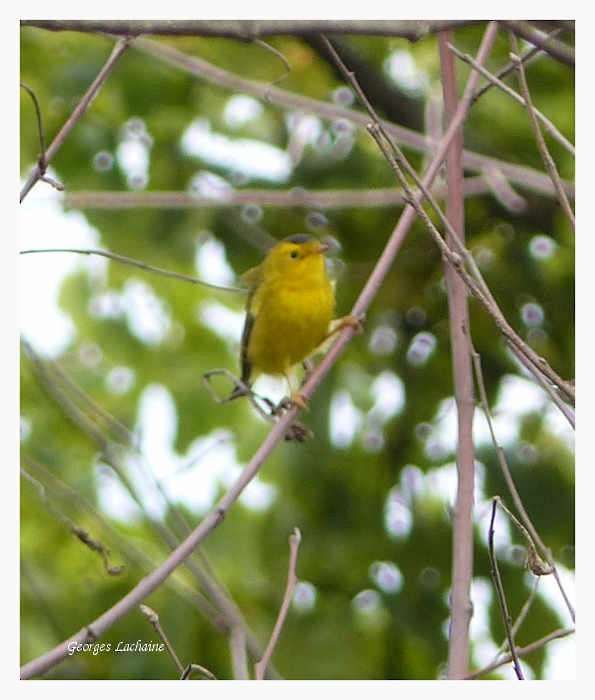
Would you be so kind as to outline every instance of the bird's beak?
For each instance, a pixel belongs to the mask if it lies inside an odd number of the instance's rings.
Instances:
[[[327,252],[330,248],[331,247],[327,244],[323,243],[324,244],[321,244],[314,250],[309,254],[314,255],[323,254]]]

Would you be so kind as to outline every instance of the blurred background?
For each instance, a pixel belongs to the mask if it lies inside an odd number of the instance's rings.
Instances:
[[[274,676],[289,679],[431,679],[444,677],[448,646],[451,526],[449,514],[456,488],[456,429],[446,291],[441,256],[421,222],[415,222],[366,318],[364,334],[352,339],[300,418],[315,434],[305,444],[281,443],[197,556],[148,599],[183,664],[198,663],[223,680],[235,677],[228,630],[236,624],[247,638],[250,665],[269,639],[284,593],[291,531],[302,531],[295,596],[272,661]],[[33,253],[20,256],[22,360],[21,373],[21,661],[26,663],[78,630],[120,599],[195,526],[236,478],[271,428],[244,400],[219,406],[204,388],[202,374],[218,367],[236,373],[246,297],[240,292],[201,286],[95,255]],[[260,261],[272,241],[301,231],[335,242],[330,262],[337,279],[337,315],[348,314],[403,210],[393,173],[366,130],[349,118],[361,109],[317,38],[289,34],[251,43],[219,38],[153,37],[124,51],[97,96],[58,151],[48,172],[66,191],[38,182],[21,204],[21,249],[71,248],[109,252],[225,287],[237,287],[240,274]],[[545,172],[525,109],[494,87],[477,99],[465,123],[464,144],[480,165],[466,170],[465,222],[468,246],[510,325],[565,379],[574,378],[574,236]],[[555,559],[566,591],[573,600],[574,538],[573,432],[564,417],[509,353],[490,317],[471,299],[471,336],[481,361],[496,433],[527,512]],[[402,148],[420,173],[433,153],[418,146],[424,135],[439,139],[443,114],[437,40],[340,35],[332,40],[379,113],[412,135]],[[116,40],[104,35],[50,31],[21,27],[21,79],[38,98],[46,142],[51,142],[109,57]],[[475,532],[471,669],[491,664],[506,637],[490,576],[487,540],[492,496],[512,505],[480,407],[475,418],[476,465]],[[572,623],[553,576],[538,579],[526,570],[526,540],[501,512],[496,520],[496,551],[512,618],[531,600],[515,638],[522,647]],[[180,675],[167,654],[75,654],[45,676],[56,679],[172,679]],[[527,63],[527,75],[534,103],[570,141],[574,141],[574,70],[542,53]],[[521,662],[528,678],[574,678],[574,649],[572,636],[539,648]],[[24,182],[41,152],[33,103],[27,91],[21,90],[21,175]],[[159,640],[145,616],[134,610],[98,641],[108,643]],[[482,23],[455,30],[454,43],[462,53],[476,54],[486,24]],[[573,182],[574,157],[549,135],[546,141],[563,180]],[[228,75],[303,98],[291,106],[260,98],[248,83],[229,83]],[[501,29],[486,66],[494,74],[509,63],[509,35]],[[160,46],[202,61],[196,75],[164,60]],[[254,388],[275,400],[283,396],[284,385],[263,377]],[[456,67],[462,90],[471,68],[461,61]],[[507,664],[481,677],[512,678]],[[502,175],[506,164],[519,167],[516,177]]]

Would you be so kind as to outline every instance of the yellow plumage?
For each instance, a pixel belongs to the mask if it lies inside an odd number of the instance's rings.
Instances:
[[[335,303],[333,284],[327,274],[323,253],[329,248],[312,237],[304,234],[297,234],[281,241],[271,249],[263,262],[243,275],[243,279],[250,287],[241,350],[241,379],[248,387],[259,374],[288,377],[290,370],[313,353],[328,336]]]

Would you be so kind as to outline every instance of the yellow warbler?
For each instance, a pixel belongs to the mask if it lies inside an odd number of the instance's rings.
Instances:
[[[247,388],[261,374],[285,377],[290,385],[289,374],[294,366],[308,357],[329,337],[335,302],[334,286],[327,274],[324,255],[329,246],[306,234],[297,234],[282,240],[271,249],[262,263],[241,276],[250,288],[241,345],[241,380]],[[298,394],[293,394],[292,399],[301,406],[305,407],[305,399]],[[349,317],[341,320],[341,327],[347,323],[360,324]],[[229,398],[234,398],[246,392],[237,388]]]

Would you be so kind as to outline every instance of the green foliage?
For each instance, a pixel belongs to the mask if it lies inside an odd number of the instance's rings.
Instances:
[[[310,605],[292,606],[272,661],[278,673],[286,679],[426,679],[440,676],[448,654],[446,632],[451,566],[451,493],[441,485],[453,482],[454,442],[443,442],[439,428],[453,391],[447,301],[441,256],[421,223],[414,223],[369,312],[364,333],[349,344],[301,418],[315,433],[314,440],[280,444],[259,473],[259,486],[272,496],[268,505],[242,499],[204,543],[204,553],[262,649],[274,626],[286,582],[289,536],[295,526],[303,533],[296,574],[315,591]],[[176,423],[164,449],[197,475],[215,453],[220,474],[212,493],[179,492],[170,496],[193,528],[237,474],[225,460],[247,464],[270,428],[244,401],[216,405],[202,384],[202,373],[215,367],[238,371],[239,330],[234,340],[204,314],[210,303],[232,314],[240,314],[246,297],[164,277],[111,260],[99,276],[81,268],[63,281],[59,304],[76,328],[70,343],[53,362],[22,353],[21,413],[27,428],[22,443],[24,477],[21,490],[21,655],[24,663],[68,637],[116,603],[170,551],[158,528],[180,526],[175,513],[167,506],[158,514],[129,506],[116,518],[103,493],[105,471],[125,473],[142,501],[147,492],[131,463],[144,459],[166,485],[161,453],[142,455],[113,421],[137,430],[147,388],[162,386],[171,398]],[[68,191],[188,191],[195,175],[208,171],[239,187],[309,190],[392,187],[395,177],[364,129],[353,131],[353,143],[341,151],[336,125],[321,118],[318,138],[305,146],[287,181],[237,180],[236,168],[183,152],[180,139],[196,118],[207,121],[212,132],[232,140],[255,139],[284,150],[292,140],[282,108],[260,101],[261,112],[241,125],[231,126],[224,114],[232,93],[168,66],[131,47],[121,57],[96,99],[57,153],[51,167]],[[401,207],[346,208],[325,210],[326,224],[313,224],[312,211],[299,207],[264,207],[253,222],[244,208],[213,207],[85,209],[83,214],[100,235],[98,247],[185,275],[196,275],[196,251],[209,237],[219,242],[236,277],[262,259],[259,230],[276,237],[307,230],[338,239],[345,268],[339,279],[337,313],[348,313],[397,222]],[[507,320],[564,378],[574,376],[574,240],[556,199],[519,190],[528,205],[521,213],[511,211],[489,193],[466,198],[467,242]],[[563,566],[573,569],[574,483],[572,449],[542,404],[510,418],[516,433],[504,450],[525,507],[542,538]],[[21,33],[21,79],[38,95],[48,144],[108,58],[113,42],[107,37],[26,28]],[[233,676],[227,634],[200,612],[199,583],[183,566],[145,602],[155,609],[182,663],[199,663],[224,680]],[[544,170],[524,109],[493,89],[474,105],[465,127],[465,147],[499,159]],[[52,679],[170,679],[179,676],[170,658],[164,653],[77,653],[47,674]],[[278,57],[258,44],[189,37],[159,40],[253,81],[275,81],[286,71]],[[286,36],[269,41],[292,65],[282,89],[329,102],[341,82],[330,65],[303,38]],[[544,55],[529,65],[528,78],[535,103],[572,140],[574,130],[573,73]],[[496,407],[506,379],[522,376],[484,309],[470,300],[471,335],[481,359],[490,405]],[[435,37],[418,43],[360,36],[349,41],[380,75],[392,50],[408,51],[439,95],[440,74]],[[491,443],[481,442],[476,451],[485,477],[478,497],[475,554],[476,576],[489,581],[486,503],[496,493],[513,507]],[[566,623],[546,599],[537,597],[517,637],[522,646]],[[108,644],[160,641],[143,614],[136,608],[97,641]],[[25,178],[38,157],[39,145],[31,99],[21,93],[21,172]],[[128,137],[146,143],[148,159],[147,182],[130,180],[117,150]],[[502,561],[503,583],[515,616],[531,591],[522,565]],[[160,336],[147,340],[134,326],[143,312],[132,304],[133,293],[143,293],[165,318]],[[100,554],[84,546],[68,528],[74,522],[110,550],[110,565],[126,564],[121,575],[108,575]],[[402,578],[399,586],[383,588],[374,574],[378,562],[393,562]],[[494,595],[483,612],[497,646],[505,636]],[[456,32],[456,46],[474,55],[483,29],[480,25]],[[502,32],[487,65],[494,72],[508,62],[509,43]],[[436,341],[428,357],[415,363],[410,351],[422,331]],[[574,165],[570,155],[552,143],[552,152],[563,177],[572,178]],[[537,679],[542,676],[546,654],[543,650],[525,659]],[[337,426],[339,400],[348,400],[355,423]],[[405,527],[390,529],[390,507],[395,499]],[[403,386],[405,404],[388,409],[397,383]],[[119,387],[114,377],[123,370],[132,372],[130,386]],[[212,444],[227,435],[229,451],[219,453]],[[110,168],[97,167],[98,153],[114,159]],[[510,546],[527,544],[512,526]],[[540,236],[552,254],[534,254]],[[58,369],[94,402],[85,402]],[[463,85],[470,67],[459,64],[459,79]],[[420,154],[408,153],[417,169],[423,163]],[[55,231],[47,230],[45,240],[51,248]],[[24,283],[35,288],[24,265]]]

